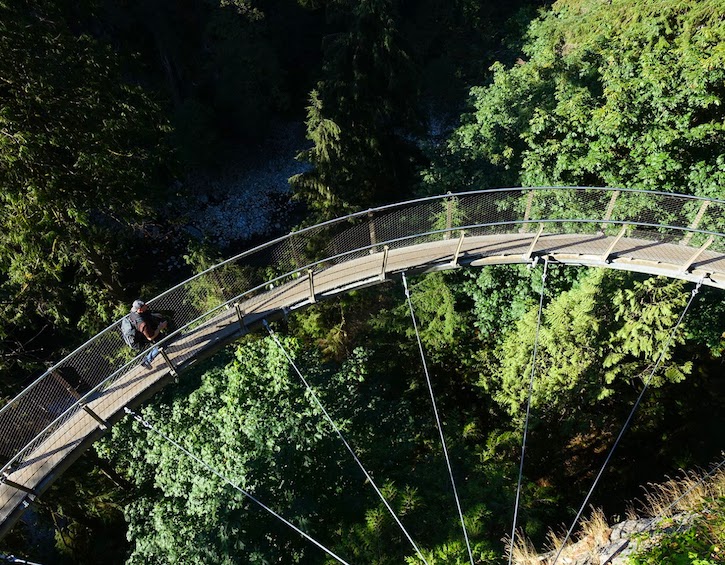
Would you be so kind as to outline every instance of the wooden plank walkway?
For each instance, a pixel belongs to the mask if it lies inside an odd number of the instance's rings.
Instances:
[[[119,377],[88,404],[88,411],[80,408],[66,415],[63,423],[27,456],[0,487],[0,537],[6,534],[35,496],[42,494],[58,476],[113,424],[124,416],[124,408],[137,406],[175,378],[175,374],[201,358],[212,354],[249,331],[259,328],[263,319],[273,320],[319,300],[357,288],[382,282],[388,277],[404,271],[421,272],[493,264],[528,263],[532,257],[545,254],[552,261],[574,265],[587,265],[623,269],[696,281],[707,275],[704,284],[725,289],[725,255],[684,245],[629,238],[618,239],[601,234],[552,234],[528,232],[471,236],[422,243],[398,242],[387,251],[380,245],[375,251],[361,253],[316,271],[309,277],[304,276],[239,303],[245,322],[241,325],[235,308],[226,309],[165,348],[173,367],[168,366],[161,356],[157,357],[151,370],[135,367]]]

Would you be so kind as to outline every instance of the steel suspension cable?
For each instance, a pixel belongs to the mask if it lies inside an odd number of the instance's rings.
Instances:
[[[686,305],[677,322],[670,333],[667,340],[663,346],[659,356],[629,414],[594,481],[564,539],[561,544],[554,560],[551,565],[556,565],[565,545],[570,538],[574,528],[578,522],[589,500],[620,441],[629,426],[640,403],[667,351],[672,340],[698,292],[703,282],[704,278],[696,284]]]
[[[265,319],[262,323],[269,333],[271,337],[283,353],[309,392],[312,398],[357,464],[379,497],[414,549],[421,560],[428,565],[427,561],[414,541],[403,525],[386,499],[345,438],[340,430],[324,407],[313,389],[305,378],[288,352],[269,325]]]
[[[351,565],[330,550],[274,511],[265,505],[250,493],[237,485],[223,475],[210,465],[189,451],[167,435],[162,432],[140,416],[127,407],[123,407],[126,414],[131,416],[145,427],[161,437],[223,481],[228,484],[275,517],[281,521],[339,562],[347,565]]]
[[[533,391],[538,345],[542,314],[546,279],[548,267],[548,256],[544,261],[544,265],[542,275],[542,284],[539,303],[536,329],[532,357],[532,362],[524,426],[519,470],[513,520],[512,531],[510,539],[509,557],[508,564],[512,564],[514,544],[517,524],[523,473],[526,445],[530,415],[531,400]]]
[[[423,348],[419,333],[405,274],[401,273],[404,286],[404,290],[408,304],[416,336],[422,363],[430,396],[437,427],[439,431],[441,443],[447,466],[456,504],[462,528],[471,565],[475,565],[466,528],[459,498],[454,478],[443,431],[428,370]]]

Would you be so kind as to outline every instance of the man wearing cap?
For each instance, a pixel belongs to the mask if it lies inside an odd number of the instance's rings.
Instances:
[[[138,298],[133,302],[129,318],[133,327],[145,337],[149,342],[153,343],[160,333],[167,328],[168,322],[162,319],[159,314],[152,313],[149,309],[147,304]],[[151,368],[151,362],[159,353],[158,347],[154,347],[145,357],[142,365],[147,368]]]
[[[149,309],[147,304],[141,300],[134,300],[132,307],[131,312],[136,314],[136,316],[131,315],[131,321],[135,328],[145,336],[150,341],[156,340],[160,332],[167,328],[168,322],[162,319],[160,315],[152,313]]]

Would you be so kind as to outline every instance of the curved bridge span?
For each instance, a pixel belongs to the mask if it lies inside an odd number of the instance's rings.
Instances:
[[[163,349],[150,371],[140,366],[143,354],[134,357],[122,341],[118,320],[58,363],[0,409],[0,536],[6,534],[28,505],[114,423],[124,415],[124,407],[137,405],[177,378],[180,371],[262,324],[315,302],[357,288],[381,283],[404,271],[423,272],[493,264],[527,263],[540,256],[564,264],[614,268],[673,277],[725,289],[725,202],[666,193],[608,188],[565,187],[500,189],[437,196],[367,210],[289,234],[216,265],[149,301],[152,309],[172,315],[178,328],[161,342]]]

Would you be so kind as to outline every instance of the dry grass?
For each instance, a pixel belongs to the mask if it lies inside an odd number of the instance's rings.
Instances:
[[[547,553],[541,554],[537,552],[532,542],[521,532],[517,533],[513,549],[512,562],[516,565],[545,565],[553,560],[565,537],[564,533],[558,534],[551,530],[547,534],[548,539],[546,543]],[[507,552],[510,545],[510,541],[507,537],[506,542]],[[567,556],[566,549],[562,554],[563,558]],[[573,547],[572,544],[568,544],[567,549]]]
[[[593,508],[590,516],[582,521],[579,537],[580,540],[586,540],[587,545],[591,545],[592,548],[601,547],[607,544],[610,538],[611,529],[601,508]]]
[[[706,499],[717,499],[725,496],[725,464],[710,476],[705,473],[691,472],[683,472],[680,477],[657,484],[649,483],[645,489],[644,499],[641,513],[636,512],[634,507],[630,505],[626,507],[626,520],[637,520],[641,514],[662,518],[671,517],[676,514],[698,511]],[[557,562],[562,563],[566,558],[578,559],[587,554],[595,555],[598,550],[608,545],[612,530],[602,510],[598,508],[592,508],[590,515],[581,521],[576,543],[569,542],[564,548]],[[546,553],[541,554],[537,553],[531,541],[521,533],[517,533],[513,549],[512,561],[517,565],[546,565],[554,560],[564,540],[564,533],[551,530],[547,533]],[[511,541],[507,540],[507,552]]]
[[[547,541],[546,545],[549,551],[556,554],[562,546],[566,535],[566,531],[558,532],[550,529],[547,533]]]
[[[540,557],[531,541],[520,532],[518,532],[515,539],[512,554],[512,561],[517,565],[541,565],[542,562]],[[510,539],[506,539],[506,543],[507,549],[510,548]]]
[[[649,483],[645,489],[643,509],[647,515],[663,518],[667,518],[682,512],[690,512],[698,510],[705,499],[725,496],[725,468],[719,468],[712,476],[708,477],[703,473],[693,471],[685,472],[678,478],[668,478],[666,482],[655,484]]]
[[[636,520],[640,517],[635,508],[631,503],[628,503],[626,507],[625,514],[625,519],[628,520],[632,520],[630,521]]]

